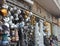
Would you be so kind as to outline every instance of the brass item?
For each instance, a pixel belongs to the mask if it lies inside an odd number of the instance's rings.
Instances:
[[[1,11],[3,15],[3,16],[7,16],[8,12],[7,9],[1,9]]]

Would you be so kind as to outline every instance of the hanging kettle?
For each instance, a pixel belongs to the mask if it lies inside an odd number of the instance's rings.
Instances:
[[[25,24],[23,20],[19,25],[19,27],[24,27]]]
[[[8,12],[8,10],[3,8],[2,10],[1,8],[1,12],[3,16],[7,16]]]
[[[31,12],[30,11],[29,16],[32,16],[34,14]]]
[[[3,4],[3,6],[1,7],[8,9],[9,6],[7,4]]]
[[[46,22],[44,22],[44,26],[48,26],[48,23]]]
[[[27,19],[29,15],[29,11],[25,11],[25,19]]]
[[[11,20],[10,19],[9,17],[6,17],[2,20],[5,20],[3,21],[7,23]]]
[[[17,14],[20,14],[21,12],[21,10],[19,8],[17,11]]]

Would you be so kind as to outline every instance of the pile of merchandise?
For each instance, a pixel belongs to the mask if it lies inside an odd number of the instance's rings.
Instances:
[[[34,26],[36,22],[35,19],[36,21],[36,17],[32,14],[34,13],[27,11],[29,10],[23,10],[15,6],[12,7],[8,5],[6,3],[0,6],[0,45],[7,45],[11,42],[15,42],[19,41],[21,46],[34,46]]]

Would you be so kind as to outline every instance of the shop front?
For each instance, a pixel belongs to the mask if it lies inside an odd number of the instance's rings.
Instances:
[[[45,46],[44,41],[45,43],[45,38],[43,37],[47,36],[48,39],[51,35],[51,24],[50,23],[45,21],[39,17],[37,17],[38,15],[33,14],[31,11],[31,3],[29,4],[24,1],[18,2],[20,1],[12,0],[14,1],[9,0],[5,0],[7,1],[2,5],[0,7],[0,24],[1,22],[0,27],[0,44],[4,45],[8,45],[13,46],[13,45],[18,46]],[[29,0],[25,0],[27,1]],[[32,3],[33,5],[33,2]]]

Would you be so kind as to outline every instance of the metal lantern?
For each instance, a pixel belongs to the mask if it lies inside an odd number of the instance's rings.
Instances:
[[[9,17],[5,17],[3,20],[7,23],[11,20],[10,19]]]

